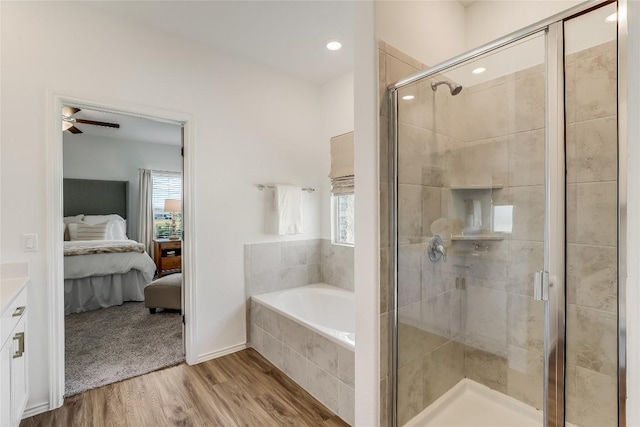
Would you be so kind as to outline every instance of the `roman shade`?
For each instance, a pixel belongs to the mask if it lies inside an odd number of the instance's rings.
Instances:
[[[331,170],[329,176],[331,180],[332,194],[337,195],[354,193],[354,159],[353,132],[351,132],[331,138],[330,142],[331,160]]]

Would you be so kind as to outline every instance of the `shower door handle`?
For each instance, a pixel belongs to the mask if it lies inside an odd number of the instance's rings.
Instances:
[[[541,301],[549,301],[549,272],[542,270],[535,272],[534,279],[534,299]]]

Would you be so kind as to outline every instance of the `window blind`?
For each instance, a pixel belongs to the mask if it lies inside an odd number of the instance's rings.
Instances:
[[[353,140],[353,131],[345,134],[334,137],[330,139],[331,161],[331,170],[329,176],[331,178],[332,194],[337,195],[354,194],[354,163]]]
[[[164,205],[165,199],[182,199],[182,178],[180,173],[156,173],[154,172],[152,176],[152,204],[154,213],[160,213],[164,212]]]

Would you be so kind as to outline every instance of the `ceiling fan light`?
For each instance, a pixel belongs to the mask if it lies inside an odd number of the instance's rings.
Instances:
[[[68,121],[63,120],[62,123],[62,131],[66,131],[67,130],[73,126],[73,123],[72,123]]]

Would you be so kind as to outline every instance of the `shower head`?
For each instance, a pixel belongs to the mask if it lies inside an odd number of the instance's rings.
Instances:
[[[452,96],[458,95],[462,90],[462,86],[458,84],[450,82],[444,81],[440,81],[438,82],[433,82],[431,83],[431,87],[434,92],[437,90],[437,87],[443,84],[445,84],[450,87],[449,88]]]

